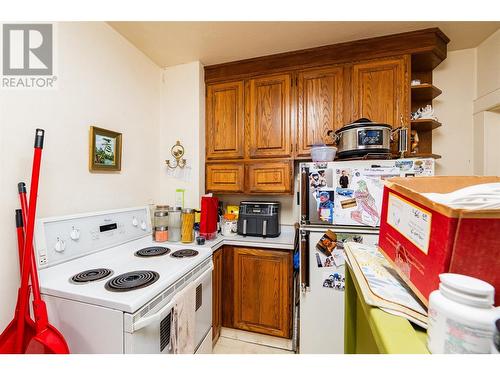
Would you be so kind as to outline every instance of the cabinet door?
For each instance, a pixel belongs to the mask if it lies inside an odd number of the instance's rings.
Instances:
[[[405,121],[408,114],[408,83],[406,78],[408,61],[407,57],[402,58],[383,60],[370,61],[353,65],[352,78],[353,120],[364,117],[376,122],[386,123],[395,127],[400,126],[402,113]]]
[[[207,86],[206,109],[206,155],[207,159],[221,159],[242,158],[244,155],[244,105],[243,96],[244,86],[242,81],[233,82],[209,85]]]
[[[297,156],[310,156],[311,145],[323,143],[329,145],[333,144],[333,138],[327,135],[327,131],[339,129],[343,124],[343,68],[341,67],[328,68],[303,71],[299,73],[297,95],[298,100],[297,113],[298,126],[297,127]]]
[[[222,311],[221,289],[222,281],[222,247],[214,252],[213,257],[214,268],[213,272],[212,283],[212,294],[213,298],[212,305],[212,331],[213,335],[212,336],[214,346],[220,335],[222,318]]]
[[[291,84],[291,79],[290,75],[277,75],[253,79],[248,82],[247,87],[246,105],[247,117],[247,127],[249,135],[247,142],[248,151],[251,158],[272,157],[286,157],[291,156],[291,133],[290,112],[291,102],[290,98]]]
[[[291,296],[292,276],[291,251],[278,251],[265,249],[255,249],[234,247],[234,327],[242,329],[281,337],[290,338],[291,328]]]
[[[289,161],[279,162],[253,162],[247,164],[247,187],[246,191],[249,193],[272,193],[291,194],[292,192],[293,164]]]
[[[206,190],[211,192],[234,193],[240,193],[244,191],[244,165],[236,163],[215,163],[206,165]]]

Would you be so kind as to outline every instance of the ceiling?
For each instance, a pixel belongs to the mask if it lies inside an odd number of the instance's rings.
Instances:
[[[500,22],[390,22],[362,22],[358,21],[346,22],[335,21],[329,22],[170,22],[107,22],[160,67],[170,66],[198,60],[205,65],[209,65],[278,53],[374,37],[438,26],[451,40],[447,47],[449,51],[475,47],[500,27]]]

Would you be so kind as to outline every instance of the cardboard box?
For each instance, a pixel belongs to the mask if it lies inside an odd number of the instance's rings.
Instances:
[[[439,177],[393,178],[386,181],[384,189],[379,244],[381,250],[402,277],[427,306],[430,293],[439,287],[439,274],[448,272],[468,275],[485,281],[495,286],[495,306],[500,304],[500,210],[472,210],[454,209],[427,199],[420,193],[448,193],[472,185],[495,182],[500,182],[500,177],[450,177]]]

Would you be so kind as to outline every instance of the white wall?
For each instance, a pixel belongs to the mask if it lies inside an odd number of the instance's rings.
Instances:
[[[480,44],[477,48],[478,61],[477,62],[477,99],[492,93],[500,89],[500,29],[493,34]]]
[[[483,168],[484,175],[493,175],[500,176],[500,148],[498,142],[500,138],[500,110],[498,111],[488,111],[484,112],[484,170]]]
[[[500,136],[500,35],[500,30],[498,30],[477,47],[477,96],[474,102],[474,173],[488,175],[500,175],[500,153],[498,145],[498,140]]]
[[[129,206],[143,205],[157,198],[159,181],[158,166],[161,161],[159,154],[160,69],[104,22],[90,23],[60,23],[57,28],[58,88],[53,91],[0,91],[0,226],[1,230],[0,295],[0,332],[12,317],[19,281],[14,218],[14,209],[18,207],[17,185],[18,181],[26,181],[29,187],[35,128],[40,127],[46,130],[42,164],[37,217],[43,217]],[[88,171],[88,158],[89,126],[93,124],[123,133],[123,148],[122,169],[121,173],[105,174],[93,174]]]
[[[166,68],[163,72],[161,91],[161,115],[160,138],[160,152],[162,160],[168,159],[173,160],[171,153],[171,147],[179,140],[185,149],[185,157],[189,170],[187,180],[168,175],[168,168],[163,161],[161,166],[159,192],[160,190],[160,203],[173,205],[175,192],[178,188],[185,189],[185,207],[200,208],[200,195],[204,194],[205,166],[205,99],[204,68],[198,61]]]
[[[433,101],[435,114],[443,126],[433,131],[433,152],[443,156],[436,161],[436,174],[445,175],[471,175],[473,171],[473,102],[476,97],[476,49],[466,49],[448,52],[448,56],[433,72],[433,84],[444,92]]]

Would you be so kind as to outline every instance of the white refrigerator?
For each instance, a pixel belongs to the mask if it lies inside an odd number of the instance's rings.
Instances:
[[[367,160],[320,163],[301,163],[299,168],[300,178],[298,199],[300,206],[300,280],[298,349],[300,353],[311,354],[329,353],[336,354],[344,353],[344,291],[345,271],[343,245],[347,240],[377,245],[381,212],[384,179],[397,176],[434,176],[434,159],[399,159],[395,160]],[[332,232],[323,237],[328,230]]]

